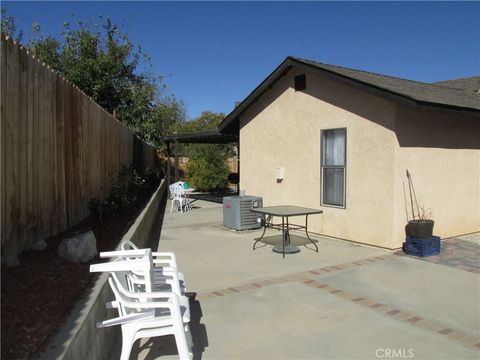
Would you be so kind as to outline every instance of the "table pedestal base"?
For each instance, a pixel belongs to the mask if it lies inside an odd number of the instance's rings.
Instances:
[[[300,252],[300,250],[298,247],[290,245],[286,245],[285,247],[281,246],[276,246],[272,248],[273,252],[279,253],[284,254],[282,253],[288,254],[292,254]]]

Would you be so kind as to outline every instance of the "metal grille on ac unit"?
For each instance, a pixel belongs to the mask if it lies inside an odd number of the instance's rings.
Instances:
[[[224,226],[230,228],[238,230],[255,229],[261,227],[261,223],[257,219],[262,216],[251,212],[250,209],[253,208],[262,207],[262,198],[257,196],[232,196],[223,198],[223,214]]]

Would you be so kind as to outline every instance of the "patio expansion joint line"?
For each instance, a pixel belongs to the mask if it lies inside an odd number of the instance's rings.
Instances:
[[[449,339],[468,347],[474,347],[480,349],[480,338],[471,336],[460,330],[456,330],[428,319],[418,314],[411,312],[402,310],[387,304],[380,303],[354,293],[337,288],[313,279],[307,279],[302,282],[308,286],[319,289],[346,300],[375,311],[399,321],[405,322],[411,325],[427,331],[436,333],[445,336]]]

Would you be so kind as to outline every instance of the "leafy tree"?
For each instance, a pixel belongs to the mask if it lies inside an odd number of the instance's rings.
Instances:
[[[210,111],[203,111],[200,116],[193,120],[185,123],[181,124],[180,128],[181,132],[194,132],[198,131],[215,129],[220,123],[224,119],[225,115],[224,113],[217,113]]]
[[[185,173],[192,186],[199,190],[204,191],[220,190],[225,188],[228,183],[227,178],[230,171],[226,162],[228,158],[232,154],[232,150],[231,146],[223,144],[191,144],[186,147],[186,153],[189,159],[186,165]],[[203,130],[214,129],[224,117],[224,113],[214,113],[209,111],[205,111],[197,118],[190,122],[185,123],[180,127],[183,132],[190,132]]]
[[[4,6],[0,8],[1,18],[1,33],[13,39],[17,42],[21,41],[23,37],[23,31],[18,31],[17,33],[17,28],[16,26],[14,17],[11,15],[9,15],[7,10]]]
[[[117,118],[128,126],[147,142],[157,146],[162,145],[162,138],[185,119],[184,105],[172,95],[166,96],[166,87],[161,76],[156,76],[152,74],[148,56],[137,46],[108,18],[104,20],[100,17],[101,25],[79,21],[74,28],[69,22],[63,23],[62,41],[49,36],[43,36],[39,24],[33,24],[34,35],[27,45],[35,55],[63,75],[109,112],[116,114]],[[146,71],[140,72],[138,70],[141,60]]]
[[[185,172],[189,182],[193,187],[201,191],[208,191],[224,189],[228,185],[227,178],[230,171],[226,163],[225,153],[221,152],[217,144],[202,144],[196,146],[194,152],[192,152],[186,165]]]

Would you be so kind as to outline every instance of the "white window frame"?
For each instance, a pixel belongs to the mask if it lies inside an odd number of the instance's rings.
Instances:
[[[347,128],[330,128],[326,129],[322,129],[320,135],[320,151],[321,149],[320,156],[320,204],[321,206],[337,208],[342,209],[346,209],[346,191],[347,187],[346,178],[347,156]],[[325,133],[333,130],[344,130],[345,136],[344,165],[324,165],[325,153]],[[343,194],[342,205],[329,204],[324,202],[324,169],[338,169],[343,169]]]

